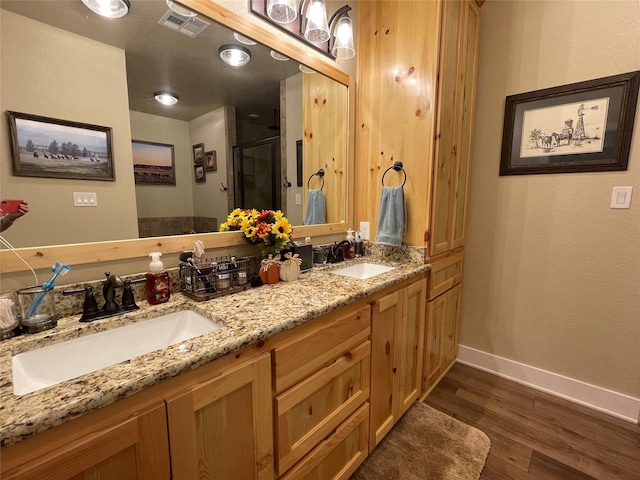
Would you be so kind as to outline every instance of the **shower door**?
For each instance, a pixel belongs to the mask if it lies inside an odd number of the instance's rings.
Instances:
[[[266,209],[281,210],[281,192],[279,179],[281,175],[280,158],[280,136],[264,139],[233,147],[233,164],[235,188],[235,207],[249,209],[254,208],[259,210]]]

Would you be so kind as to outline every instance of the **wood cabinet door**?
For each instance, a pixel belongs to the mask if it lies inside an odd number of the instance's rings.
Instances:
[[[158,480],[170,478],[169,453],[165,406],[163,402],[122,421],[88,431],[84,430],[73,439],[74,431],[70,424],[63,426],[66,431],[49,442],[41,440],[52,435],[46,431],[41,438],[35,437],[36,445],[28,440],[3,451],[1,478],[5,480],[21,479],[56,480]]]
[[[271,390],[270,354],[266,353],[255,358],[229,368],[211,380],[205,379],[185,392],[167,400],[167,408],[169,431],[172,476],[173,480],[190,480],[200,478],[274,479],[273,458],[273,436]]]
[[[398,371],[398,393],[396,401],[397,409],[396,418],[400,418],[419,396],[421,392],[422,378],[424,337],[426,301],[426,278],[407,287],[402,290],[402,318],[401,333],[397,347],[400,360]]]
[[[443,327],[442,340],[442,367],[444,371],[456,360],[458,348],[458,340],[459,322],[462,294],[462,284],[459,284],[444,294],[446,305],[446,315]]]
[[[371,339],[372,346],[371,355],[370,416],[369,447],[371,451],[393,426],[396,420],[397,411],[394,407],[394,398],[398,388],[398,378],[396,374],[398,362],[397,345],[396,339],[401,336],[402,310],[401,299],[402,291],[396,291],[377,300],[372,306]]]
[[[425,350],[423,369],[423,392],[426,392],[440,376],[442,364],[442,338],[443,326],[446,320],[447,306],[446,297],[446,293],[427,303],[427,312],[425,338]]]

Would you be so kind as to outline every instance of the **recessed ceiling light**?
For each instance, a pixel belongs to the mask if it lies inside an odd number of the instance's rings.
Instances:
[[[176,13],[184,17],[191,18],[197,16],[197,13],[187,8],[182,6],[171,0],[165,0],[169,8]]]
[[[308,74],[312,74],[316,73],[316,71],[302,64],[299,65],[299,70],[304,73]]]
[[[130,8],[130,0],[82,0],[82,3],[95,13],[108,18],[120,18],[127,14]]]
[[[239,42],[246,45],[255,45],[258,43],[251,39],[240,34],[236,32],[234,32],[233,37]]]
[[[226,44],[219,47],[218,51],[220,56],[223,61],[229,65],[234,66],[243,66],[250,62],[251,54],[250,50],[244,47],[239,45]]]
[[[177,96],[166,92],[155,92],[154,95],[155,100],[164,105],[170,106],[175,104],[178,103],[179,99]]]
[[[288,61],[289,59],[290,58],[273,50],[271,50],[271,57],[277,60],[282,61]]]

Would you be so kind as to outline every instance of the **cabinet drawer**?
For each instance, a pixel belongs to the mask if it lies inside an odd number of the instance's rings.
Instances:
[[[335,432],[320,444],[280,479],[283,480],[347,480],[366,458],[368,454],[367,440],[368,436],[369,412],[369,404],[365,403],[356,412],[337,428]]]
[[[274,386],[276,393],[280,393],[324,366],[332,362],[338,357],[369,338],[371,307],[367,305],[319,323],[316,327],[296,336],[286,343],[274,348],[272,359],[274,370]]]
[[[444,257],[433,262],[429,275],[428,299],[430,300],[443,293],[455,285],[459,284],[462,280],[463,266],[463,260],[464,254],[461,250],[460,252]]]
[[[282,474],[317,445],[343,422],[366,401],[369,395],[371,341],[365,341],[313,375],[276,397],[275,402],[277,421],[277,473]]]

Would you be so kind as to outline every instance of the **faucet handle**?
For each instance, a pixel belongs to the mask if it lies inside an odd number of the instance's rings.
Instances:
[[[122,308],[128,310],[134,310],[139,309],[135,301],[135,297],[131,285],[135,283],[140,283],[146,281],[146,278],[141,278],[136,280],[125,279],[124,281],[122,299]]]

